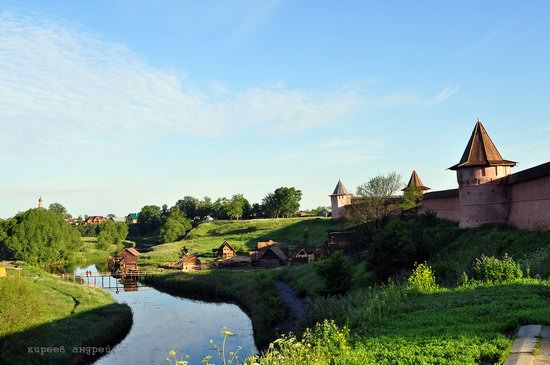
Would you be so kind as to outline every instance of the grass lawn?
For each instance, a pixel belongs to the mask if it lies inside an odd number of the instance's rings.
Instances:
[[[13,364],[70,364],[90,361],[92,356],[73,352],[73,347],[88,346],[111,346],[126,334],[132,323],[131,309],[125,304],[116,304],[110,295],[103,291],[64,281],[43,271],[25,265],[19,275],[10,270],[8,277],[0,278],[0,363]],[[29,353],[29,348],[59,348],[57,353],[52,352],[43,354]],[[64,353],[58,352],[61,345],[64,349]]]
[[[143,254],[140,259],[140,265],[157,265],[163,262],[178,261],[181,247],[185,245],[190,252],[206,255],[206,259],[212,258],[212,249],[219,247],[225,240],[238,250],[245,253],[256,246],[258,241],[266,241],[270,239],[283,242],[291,249],[302,243],[304,239],[304,230],[308,231],[310,244],[317,246],[323,245],[327,238],[327,230],[341,228],[341,223],[328,218],[282,218],[278,219],[262,219],[235,221],[221,221],[205,222],[196,227],[181,241],[152,246],[152,250]]]

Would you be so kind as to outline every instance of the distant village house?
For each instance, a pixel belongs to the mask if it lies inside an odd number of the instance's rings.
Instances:
[[[224,241],[221,246],[212,250],[215,256],[219,258],[225,259],[237,256],[237,251],[226,241]]]

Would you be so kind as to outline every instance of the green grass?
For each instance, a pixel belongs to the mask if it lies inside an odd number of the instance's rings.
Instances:
[[[353,292],[342,298],[317,299],[308,310],[307,323],[311,325],[325,318],[335,319],[337,324],[349,326],[351,333],[351,341],[354,353],[352,358],[360,359],[360,364],[500,364],[506,357],[512,342],[510,337],[520,324],[550,323],[550,281],[527,279],[508,284],[496,285],[480,285],[451,289],[442,289],[430,294],[420,294],[407,291],[404,287],[394,286]]]
[[[116,250],[116,246],[112,244],[108,250],[102,250],[97,248],[97,238],[93,237],[81,237],[83,244],[82,248],[78,252],[74,253],[72,261],[74,263],[84,264],[85,263],[92,263],[102,261],[106,261],[109,256],[113,254]]]
[[[463,272],[471,275],[471,263],[482,255],[501,257],[507,254],[520,263],[525,272],[528,268],[532,275],[538,275],[543,278],[550,278],[550,231],[528,231],[502,225],[489,224],[477,228],[460,231],[458,238],[445,247],[436,255],[430,261],[442,278],[450,282],[456,281]]]
[[[88,346],[110,346],[127,333],[132,322],[131,308],[124,304],[116,304],[110,295],[104,291],[64,281],[43,271],[31,267],[25,266],[19,275],[10,270],[8,278],[0,278],[0,362],[8,364],[71,364],[90,360],[89,355],[72,353],[73,347]],[[42,355],[28,352],[29,347],[58,347],[64,346],[65,353],[47,353]]]
[[[304,230],[309,231],[309,244],[317,246],[323,245],[327,238],[327,230],[341,228],[341,223],[327,218],[281,218],[279,219],[262,219],[235,221],[222,221],[204,222],[195,228],[181,241],[152,246],[152,250],[143,254],[140,259],[141,265],[157,265],[163,262],[178,261],[181,247],[185,245],[190,252],[204,255],[208,259],[212,259],[212,249],[219,247],[225,240],[237,249],[245,253],[256,246],[258,241],[266,241],[270,239],[283,242],[291,249],[302,243],[304,238]]]

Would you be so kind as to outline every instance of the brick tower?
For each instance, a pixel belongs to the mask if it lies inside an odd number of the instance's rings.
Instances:
[[[504,160],[489,136],[482,123],[478,120],[475,126],[467,146],[459,163],[449,168],[456,171],[459,189],[460,228],[474,227],[486,223],[507,223],[510,206],[510,202],[507,189],[507,176],[511,174],[511,168],[516,165],[514,161]]]
[[[347,190],[341,181],[339,180],[334,190],[333,194],[330,195],[331,198],[332,216],[333,219],[339,219],[344,216],[343,211],[344,211],[344,207],[351,204],[351,200],[352,196]]]

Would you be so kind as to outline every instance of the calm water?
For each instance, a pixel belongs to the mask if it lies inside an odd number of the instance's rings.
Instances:
[[[227,352],[236,350],[241,347],[239,359],[242,359],[257,352],[254,342],[251,321],[239,307],[233,304],[210,303],[177,297],[161,292],[149,287],[140,287],[138,291],[130,292],[124,292],[122,286],[117,294],[114,290],[109,290],[115,299],[120,303],[126,303],[131,307],[133,314],[133,326],[125,339],[112,349],[111,353],[94,362],[98,365],[115,364],[168,364],[165,360],[171,350],[175,349],[178,353],[178,359],[185,355],[189,356],[189,364],[200,364],[202,358],[206,355],[212,355],[212,362],[217,364],[221,363],[217,353],[212,347],[209,340],[213,340],[220,345],[223,339],[221,332],[225,326],[236,336],[229,337],[226,343]],[[76,268],[75,273],[83,274],[87,271],[99,272],[94,264],[90,266]],[[115,283],[113,277],[110,283]]]

